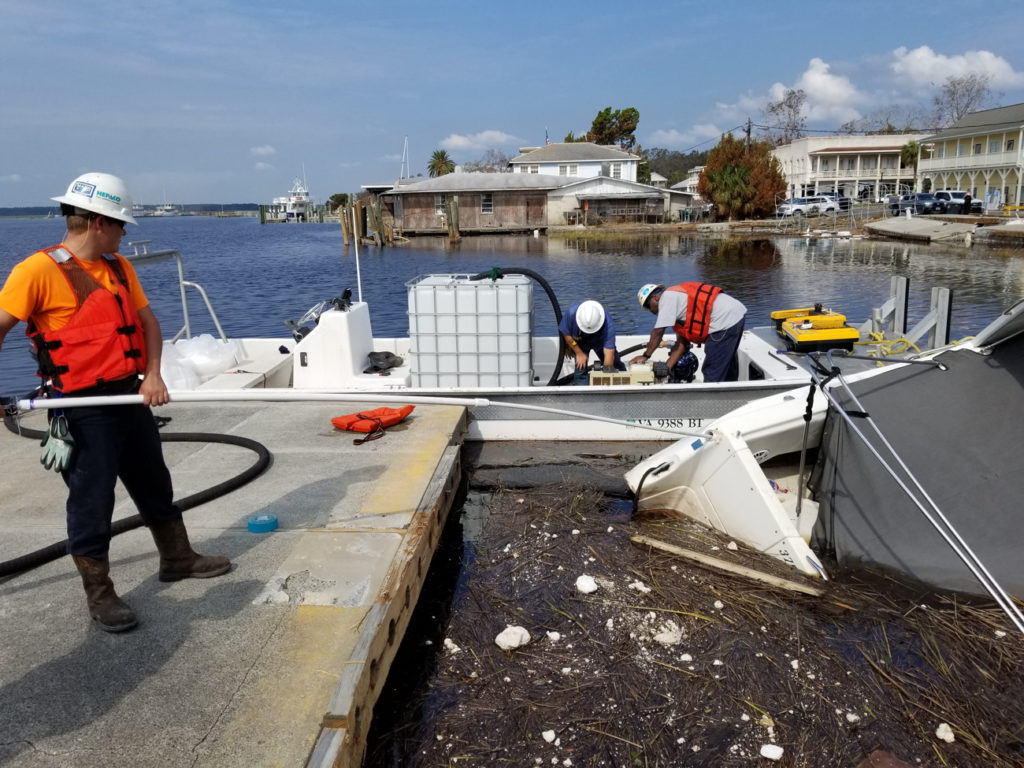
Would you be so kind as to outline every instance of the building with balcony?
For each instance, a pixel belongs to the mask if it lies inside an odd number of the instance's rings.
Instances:
[[[967,191],[975,198],[983,200],[987,209],[994,210],[1003,205],[1020,205],[1022,200],[1022,180],[1024,176],[1024,103],[970,113],[951,127],[921,140],[921,150],[918,168],[920,188],[929,190],[956,189]]]
[[[881,200],[887,195],[913,190],[914,186],[914,168],[901,165],[901,152],[904,145],[912,141],[920,142],[926,134],[913,133],[890,135],[842,135],[805,137],[775,149],[774,153],[780,162],[787,185],[787,197],[798,197],[834,194],[865,200]]]

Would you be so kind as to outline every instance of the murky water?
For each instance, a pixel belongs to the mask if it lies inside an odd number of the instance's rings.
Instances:
[[[151,240],[151,248],[175,248],[185,256],[185,277],[205,287],[227,333],[233,336],[284,336],[286,319],[297,319],[309,307],[350,287],[370,303],[374,333],[383,337],[407,335],[406,282],[426,273],[473,274],[495,267],[529,269],[546,277],[563,307],[584,297],[603,301],[621,333],[648,332],[651,317],[637,308],[635,297],[638,286],[648,282],[674,283],[696,279],[721,285],[748,306],[748,325],[767,324],[771,310],[821,302],[860,321],[888,295],[890,276],[903,274],[911,279],[911,323],[926,314],[931,287],[951,287],[954,292],[953,337],[976,332],[1024,292],[1024,251],[909,244],[879,241],[785,238],[748,241],[705,240],[690,236],[641,236],[577,241],[519,236],[466,238],[453,248],[443,239],[418,239],[414,245],[383,249],[361,247],[357,266],[354,247],[345,248],[337,224],[261,225],[253,218],[168,217],[141,220],[125,240]],[[13,265],[33,251],[63,239],[63,219],[0,219],[0,273],[5,279]],[[174,264],[164,263],[142,268],[141,279],[167,336],[183,326]],[[24,391],[34,386],[34,367],[20,326],[11,333],[0,352],[0,392]],[[554,330],[554,317],[543,290],[534,291],[537,331]],[[193,333],[214,330],[196,295],[191,295]]]

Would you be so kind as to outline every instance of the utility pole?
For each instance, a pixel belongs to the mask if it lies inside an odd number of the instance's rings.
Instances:
[[[746,149],[749,153],[751,142],[751,133],[752,125],[749,116],[746,127]]]

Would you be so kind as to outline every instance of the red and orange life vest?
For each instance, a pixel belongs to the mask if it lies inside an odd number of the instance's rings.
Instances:
[[[69,251],[59,246],[43,250],[56,263],[76,296],[78,306],[70,321],[58,330],[40,331],[30,321],[26,333],[37,349],[40,376],[49,377],[57,390],[67,393],[127,378],[144,372],[146,363],[145,345],[140,318],[129,293],[127,276],[115,255],[104,255],[105,263],[116,277],[117,293],[113,293],[94,279]]]
[[[672,291],[681,292],[687,295],[686,315],[683,324],[678,321],[673,325],[673,329],[677,335],[693,343],[704,343],[709,333],[712,307],[715,300],[722,289],[716,286],[695,282],[687,282],[668,287],[664,291]]]

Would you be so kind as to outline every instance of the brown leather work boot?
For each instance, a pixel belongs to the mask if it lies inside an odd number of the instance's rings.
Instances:
[[[229,559],[223,556],[201,556],[192,550],[183,520],[179,519],[159,522],[149,526],[160,556],[159,580],[164,582],[175,581],[187,578],[206,578],[215,577],[228,572],[231,566]]]
[[[109,576],[109,558],[96,558],[73,556],[72,558],[81,576],[86,594],[88,607],[91,616],[102,630],[113,633],[129,630],[137,625],[138,621],[131,608],[118,597]]]

